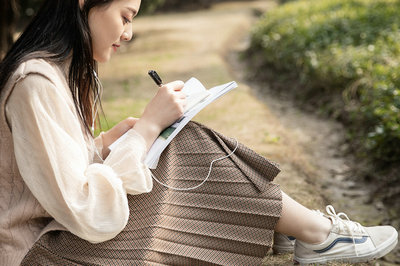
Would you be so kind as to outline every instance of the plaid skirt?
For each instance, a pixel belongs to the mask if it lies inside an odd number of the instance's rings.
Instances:
[[[148,194],[128,195],[130,212],[128,224],[120,234],[108,241],[96,244],[92,244],[66,231],[51,231],[45,234],[37,241],[24,258],[22,265],[216,265],[259,265],[272,244],[274,229],[282,211],[282,196],[279,186],[271,182],[280,171],[278,166],[243,145],[239,144],[238,148],[232,156],[214,163],[209,179],[201,187],[187,191],[179,191],[171,189],[154,182],[153,190]],[[164,151],[157,168],[152,172],[158,179],[169,186],[179,188],[196,186],[207,176],[211,161],[229,154],[237,145],[236,141],[195,122],[189,122]]]

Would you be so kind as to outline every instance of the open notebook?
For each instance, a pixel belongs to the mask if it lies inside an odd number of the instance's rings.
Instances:
[[[237,87],[237,83],[233,81],[211,88],[207,90],[200,81],[195,78],[190,78],[184,85],[182,91],[187,95],[187,106],[184,115],[176,122],[164,130],[160,134],[151,147],[145,159],[145,164],[151,169],[155,169],[157,166],[159,158],[162,152],[171,141],[192,118],[200,111],[209,104],[229,91]],[[108,147],[112,150],[125,136],[124,134],[115,142]]]

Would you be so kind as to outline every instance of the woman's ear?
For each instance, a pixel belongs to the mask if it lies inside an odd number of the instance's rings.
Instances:
[[[83,8],[85,0],[79,0],[79,4],[81,11]]]

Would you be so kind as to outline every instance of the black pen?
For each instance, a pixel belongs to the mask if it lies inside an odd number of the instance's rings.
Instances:
[[[156,71],[152,70],[149,70],[148,73],[150,76],[159,87],[163,86],[161,78],[159,76]]]

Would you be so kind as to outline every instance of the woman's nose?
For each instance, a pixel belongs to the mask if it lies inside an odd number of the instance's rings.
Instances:
[[[121,36],[121,40],[126,41],[130,41],[132,38],[133,33],[131,28],[126,28],[124,32],[123,32]]]
[[[124,31],[121,37],[122,40],[125,41],[130,41],[132,38],[132,33],[127,33],[129,32]]]

